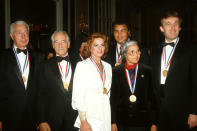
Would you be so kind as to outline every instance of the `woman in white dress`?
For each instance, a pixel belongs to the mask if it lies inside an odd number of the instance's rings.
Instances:
[[[74,76],[73,84],[72,105],[73,109],[78,110],[78,114],[79,114],[75,123],[76,127],[80,128],[80,131],[111,131],[111,112],[109,99],[110,93],[112,74],[112,72],[111,65],[101,59],[107,54],[108,48],[107,38],[104,34],[100,33],[94,33],[88,38],[87,43],[87,45],[84,49],[83,53],[89,57],[85,60],[77,63],[77,64]]]

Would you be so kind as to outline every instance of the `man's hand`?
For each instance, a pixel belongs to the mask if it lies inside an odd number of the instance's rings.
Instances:
[[[43,122],[39,124],[38,129],[40,131],[51,131],[49,124],[47,122]]]
[[[82,120],[81,123],[80,127],[80,131],[93,131],[91,125],[86,121],[88,120]]]
[[[188,124],[190,128],[192,128],[196,126],[197,126],[197,115],[191,114],[189,114],[188,120]]]
[[[112,124],[111,127],[111,131],[118,131],[117,125],[116,124]]]
[[[3,127],[3,125],[1,121],[0,122],[0,131],[2,131]]]

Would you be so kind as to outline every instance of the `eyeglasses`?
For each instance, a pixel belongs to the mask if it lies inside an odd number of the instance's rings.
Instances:
[[[134,56],[136,53],[136,55],[140,55],[141,54],[140,50],[135,51],[133,50],[129,50],[131,51],[127,51],[127,54]]]

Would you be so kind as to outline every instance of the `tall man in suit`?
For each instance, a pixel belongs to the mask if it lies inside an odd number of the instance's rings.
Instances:
[[[0,54],[0,112],[0,130],[7,131],[32,131],[36,129],[35,114],[35,108],[36,88],[37,90],[36,81],[36,77],[39,65],[43,57],[39,54],[31,51],[26,48],[29,42],[29,27],[27,23],[23,21],[16,21],[10,25],[10,35],[13,41],[13,45],[11,48],[7,49]]]
[[[112,67],[120,65],[122,62],[120,51],[121,46],[127,41],[129,40],[131,36],[131,32],[130,27],[128,23],[124,21],[115,21],[112,26],[113,26],[113,36],[115,40],[115,42],[111,42],[113,43],[109,46],[109,51],[107,55],[106,61],[110,63]],[[140,62],[146,64],[150,65],[149,64],[149,57],[148,52],[145,48],[141,48],[141,53],[142,51]]]
[[[165,41],[163,43],[152,48],[151,57],[151,62],[153,70],[153,75],[154,85],[158,95],[159,110],[159,118],[158,131],[189,131],[197,125],[197,89],[196,68],[197,66],[195,61],[196,55],[192,47],[186,44],[178,35],[181,29],[180,25],[182,20],[177,12],[166,12],[161,19],[161,23],[160,30],[165,37]]]
[[[55,51],[55,57],[52,58],[43,63],[42,63],[40,72],[39,81],[38,107],[39,123],[39,127],[38,127],[40,131],[71,131],[75,130],[74,127],[74,120],[75,122],[77,116],[77,112],[72,109],[71,104],[72,87],[73,71],[74,73],[72,63],[70,60],[70,56],[68,53],[68,49],[70,46],[70,42],[68,34],[64,31],[56,31],[51,35],[52,45]]]

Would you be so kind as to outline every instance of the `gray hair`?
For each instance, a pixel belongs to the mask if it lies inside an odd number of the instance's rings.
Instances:
[[[123,60],[126,56],[126,52],[127,53],[129,47],[133,45],[137,45],[139,48],[138,42],[134,40],[130,40],[126,41],[121,47],[121,51],[120,49]]]
[[[20,21],[17,21],[13,22],[10,26],[10,33],[13,34],[14,32],[14,26],[20,24],[26,26],[28,32],[29,34],[29,25],[24,21],[18,20]]]
[[[66,40],[69,45],[70,45],[70,40],[69,36],[67,32],[62,30],[57,30],[52,34],[51,38],[52,46],[54,43],[54,37],[57,33],[61,33],[65,35],[66,36]]]

